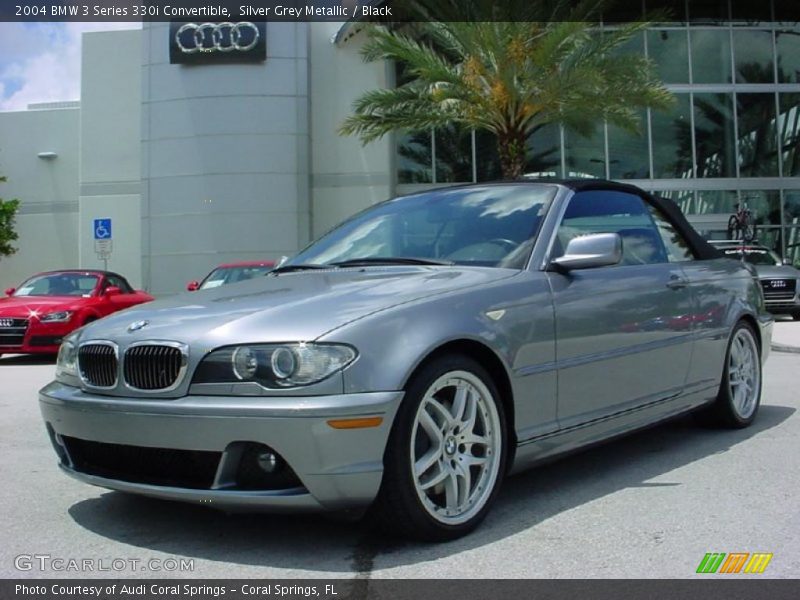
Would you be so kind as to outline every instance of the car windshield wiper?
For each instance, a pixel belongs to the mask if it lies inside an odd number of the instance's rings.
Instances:
[[[365,257],[330,263],[332,265],[338,267],[364,266],[377,265],[427,265],[450,266],[456,264],[452,261],[424,258],[402,257]]]
[[[283,265],[272,270],[267,274],[278,274],[296,271],[311,270],[320,270],[333,269],[341,267],[349,267],[379,265],[426,265],[451,266],[455,264],[453,261],[421,258],[401,257],[364,257],[324,264],[304,263]]]
[[[331,269],[332,265],[324,264],[301,263],[299,264],[289,264],[277,267],[268,272],[267,275],[275,274],[306,270],[312,270]]]

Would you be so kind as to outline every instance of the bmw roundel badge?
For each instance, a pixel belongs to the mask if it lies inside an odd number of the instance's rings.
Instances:
[[[137,331],[143,328],[149,324],[149,321],[145,320],[142,320],[131,323],[126,330],[130,333]]]

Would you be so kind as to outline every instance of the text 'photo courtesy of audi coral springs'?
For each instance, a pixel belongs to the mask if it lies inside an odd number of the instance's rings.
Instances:
[[[40,391],[40,408],[63,471],[81,481],[112,489],[226,509],[360,511],[388,531],[425,540],[449,540],[471,531],[485,517],[506,476],[560,454],[694,410],[705,423],[742,428],[754,421],[761,400],[762,368],[770,346],[773,324],[752,266],[724,258],[696,234],[674,204],[630,186],[596,180],[559,182],[546,180],[444,188],[389,200],[357,214],[262,278],[161,300],[93,323],[66,339],[60,350],[55,381]]]

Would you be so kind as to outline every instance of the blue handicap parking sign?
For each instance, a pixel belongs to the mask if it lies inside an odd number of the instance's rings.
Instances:
[[[111,219],[109,218],[107,219],[95,219],[93,228],[94,232],[94,239],[99,240],[112,238],[112,226]]]

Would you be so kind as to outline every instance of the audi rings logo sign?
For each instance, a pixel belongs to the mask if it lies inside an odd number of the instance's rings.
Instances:
[[[14,326],[14,320],[9,318],[0,318],[0,328],[10,328]]]
[[[232,62],[260,62],[266,60],[266,30],[264,22],[240,21],[242,22],[172,22],[170,26],[170,63],[177,64],[217,63]]]
[[[236,23],[224,22],[219,24],[209,23],[186,23],[179,28],[175,35],[175,43],[183,54],[222,52],[246,52],[253,49],[257,45],[261,35],[257,27],[252,22],[242,22]]]

